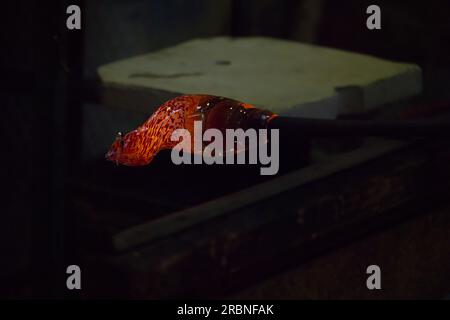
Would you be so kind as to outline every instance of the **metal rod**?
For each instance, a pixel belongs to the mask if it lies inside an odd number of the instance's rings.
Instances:
[[[450,122],[447,120],[428,120],[424,121],[420,120],[409,121],[393,120],[390,121],[386,120],[338,120],[297,118],[280,116],[271,120],[269,124],[269,129],[279,129],[283,135],[288,134],[295,136],[326,137],[355,137],[378,136],[406,138],[423,137],[437,137],[441,136],[445,137],[450,135]]]

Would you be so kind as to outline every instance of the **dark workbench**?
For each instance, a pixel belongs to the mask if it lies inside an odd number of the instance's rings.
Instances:
[[[271,178],[256,176],[252,168],[177,167],[171,164],[168,153],[160,155],[151,166],[140,168],[117,167],[103,160],[88,162],[84,175],[75,182],[72,200],[74,223],[78,225],[74,246],[79,250],[85,272],[83,297],[169,298],[178,297],[315,298],[441,297],[450,285],[449,227],[450,157],[449,141],[366,139],[355,142],[353,147],[329,149],[316,142],[310,165],[303,167],[287,164],[282,175]],[[383,290],[375,292],[366,289],[366,267],[371,264],[380,265],[383,273]],[[304,164],[304,156],[292,153],[292,158]]]

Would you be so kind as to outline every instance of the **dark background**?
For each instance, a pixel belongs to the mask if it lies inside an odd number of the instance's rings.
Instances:
[[[2,4],[2,46],[0,99],[2,107],[1,127],[3,147],[2,158],[6,160],[2,166],[2,193],[0,233],[0,297],[37,298],[64,297],[65,266],[72,263],[65,235],[71,226],[66,223],[68,180],[79,171],[81,162],[83,105],[97,102],[97,86],[96,69],[99,65],[172,45],[191,38],[219,35],[246,36],[268,36],[306,42],[376,55],[384,58],[416,63],[422,67],[424,75],[424,96],[433,100],[449,100],[450,94],[450,1],[375,1],[382,9],[382,30],[370,31],[365,28],[367,1],[290,0],[272,1],[266,0],[166,1],[124,0],[73,1],[17,1]],[[70,31],[65,28],[65,10],[68,5],[78,3],[82,9],[82,31]]]

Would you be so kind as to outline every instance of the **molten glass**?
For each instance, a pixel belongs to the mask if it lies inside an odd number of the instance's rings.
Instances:
[[[178,142],[170,140],[172,133],[177,129],[187,129],[193,136],[195,121],[201,121],[203,131],[212,128],[219,129],[223,134],[228,129],[266,128],[269,121],[278,115],[271,112],[258,109],[251,105],[230,99],[221,97],[206,95],[183,95],[168,101],[158,108],[143,125],[123,136],[119,133],[106,156],[108,160],[128,166],[137,166],[149,164],[160,150],[173,148]]]

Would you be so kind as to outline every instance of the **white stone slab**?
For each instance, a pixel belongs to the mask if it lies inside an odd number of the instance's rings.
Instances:
[[[202,93],[223,96],[239,100],[286,115],[333,118],[342,113],[365,112],[386,104],[394,102],[420,94],[422,89],[421,70],[416,65],[393,62],[370,56],[290,41],[262,37],[242,38],[218,37],[214,38],[196,39],[166,49],[104,65],[99,68],[99,74],[104,86],[103,102],[109,105],[122,106],[150,113],[156,105],[173,96],[180,94]]]

